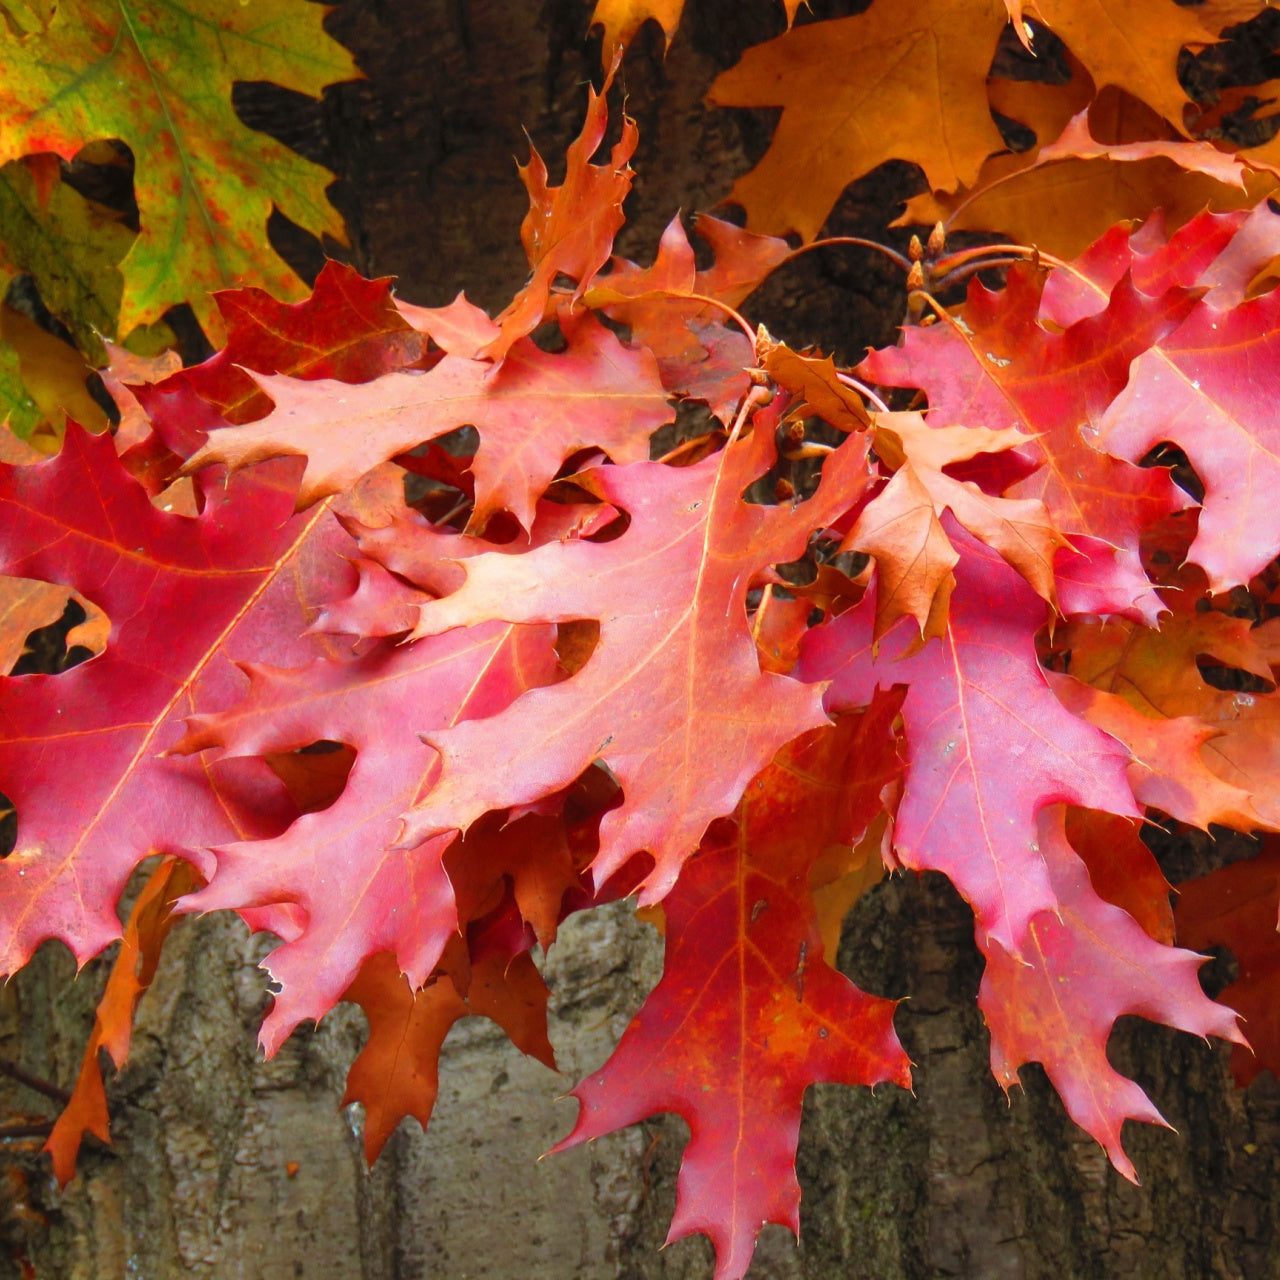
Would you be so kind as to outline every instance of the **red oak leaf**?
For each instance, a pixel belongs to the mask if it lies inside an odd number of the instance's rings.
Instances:
[[[508,627],[495,622],[404,646],[383,646],[350,661],[321,660],[297,669],[251,667],[249,696],[232,712],[192,719],[189,733],[175,749],[190,752],[217,745],[230,756],[258,756],[325,740],[346,742],[358,752],[342,795],[326,811],[303,815],[281,837],[218,847],[210,886],[185,900],[184,910],[295,905],[302,913],[287,940],[263,962],[282,988],[262,1027],[261,1042],[271,1054],[302,1019],[320,1019],[341,997],[368,955],[387,950],[414,988],[426,981],[459,923],[452,886],[441,862],[453,834],[437,835],[399,848],[400,815],[430,790],[439,770],[436,756],[417,736],[471,716],[493,716],[525,689],[557,677],[550,627]]]
[[[1175,327],[1195,303],[1185,290],[1170,289],[1156,299],[1145,296],[1126,280],[1116,287],[1105,310],[1081,320],[1060,334],[1047,329],[1038,319],[1042,276],[1015,268],[1006,289],[993,293],[974,281],[959,324],[950,323],[906,330],[902,347],[875,351],[860,367],[867,376],[884,385],[919,387],[929,396],[931,425],[1018,429],[1037,438],[1023,447],[1041,466],[1005,491],[1005,497],[1042,500],[1060,533],[1093,535],[1136,557],[1139,531],[1188,501],[1172,485],[1166,470],[1137,468],[1096,448],[1098,420],[1127,380],[1130,362]]]
[[[1188,556],[1208,573],[1211,589],[1219,591],[1247,581],[1265,567],[1280,551],[1280,512],[1273,496],[1280,483],[1280,406],[1274,393],[1280,360],[1280,293],[1273,292],[1225,311],[1203,300],[1177,329],[1135,359],[1129,382],[1100,421],[1100,441],[1110,451],[1136,461],[1158,442],[1174,441],[1185,451],[1206,489],[1197,533]]]
[[[328,593],[348,572],[336,553],[352,543],[325,505],[290,520],[292,475],[278,466],[224,484],[213,477],[204,488],[204,509],[196,519],[163,513],[123,470],[108,436],[92,438],[73,428],[57,458],[30,466],[0,466],[0,570],[72,587],[108,616],[112,626],[106,652],[64,674],[11,677],[4,690],[0,785],[19,811],[18,845],[0,867],[1,970],[14,972],[44,937],[60,937],[82,963],[121,933],[115,903],[133,867],[153,852],[191,853],[205,843],[271,834],[288,821],[292,811],[274,776],[252,761],[206,766],[162,754],[178,739],[182,715],[233,703],[242,685],[233,657],[302,661],[315,647],[301,638],[313,592]]]
[[[1137,290],[1154,298],[1172,287],[1207,286],[1219,306],[1237,304],[1256,273],[1280,251],[1280,220],[1264,202],[1256,211],[1204,212],[1166,238],[1162,217],[1158,211],[1136,232],[1123,222],[1108,231],[1071,263],[1071,269],[1051,272],[1041,298],[1040,318],[1062,328],[1104,310],[1115,287],[1128,274]]]
[[[1277,930],[1277,909],[1280,904],[1280,849],[1273,838],[1266,838],[1258,855],[1180,885],[1175,914],[1178,939],[1184,945],[1201,950],[1219,946],[1228,947],[1238,964],[1238,977],[1220,992],[1219,1000],[1242,1015],[1250,1046],[1239,1045],[1232,1051],[1231,1070],[1238,1084],[1244,1088],[1265,1070],[1280,1078],[1280,934]]]
[[[271,457],[298,455],[308,459],[297,498],[298,510],[325,496],[343,492],[378,463],[466,424],[478,427],[481,441],[472,466],[476,484],[475,527],[482,529],[488,518],[505,506],[528,529],[536,501],[568,457],[587,445],[602,448],[618,463],[648,458],[648,435],[672,417],[652,355],[626,348],[593,318],[585,317],[567,326],[568,349],[558,354],[545,353],[526,338],[514,345],[498,369],[484,362],[447,355],[428,372],[393,372],[360,386],[259,375],[254,378],[277,406],[261,421],[213,432],[208,442],[186,465],[191,472],[210,462],[224,462],[234,469]]]
[[[392,297],[392,279],[366,280],[350,267],[328,260],[321,271],[309,296],[296,304],[284,304],[257,287],[223,291],[213,295],[228,330],[226,345],[208,360],[180,375],[229,423],[247,423],[270,412],[271,402],[245,370],[268,374],[285,374],[304,379],[324,378],[349,383],[363,383],[391,370],[417,366],[426,354],[423,339],[398,310]]]
[[[1034,916],[1055,909],[1056,899],[1034,825],[1041,808],[1064,802],[1132,817],[1139,816],[1124,774],[1130,757],[1112,738],[1070,714],[1055,698],[1035,657],[1034,637],[1045,618],[1045,605],[993,550],[966,536],[947,516],[947,536],[961,552],[946,633],[911,653],[914,631],[898,628],[872,657],[874,617],[868,600],[808,634],[798,668],[803,679],[831,679],[827,707],[836,711],[868,704],[877,688],[909,683],[902,712],[909,760],[894,836],[894,849],[903,866],[944,872],[974,909],[980,938],[991,938],[1013,955],[1020,955]]]
[[[485,812],[523,804],[567,785],[595,760],[604,760],[624,788],[624,803],[604,817],[594,875],[598,885],[637,851],[647,850],[656,863],[641,892],[645,904],[661,899],[711,820],[732,811],[745,785],[783,743],[823,721],[820,690],[760,669],[746,614],[746,590],[770,568],[802,553],[809,535],[857,502],[867,475],[865,439],[851,440],[828,458],[818,493],[794,508],[745,504],[742,492],[775,461],[773,437],[780,405],[758,413],[751,436],[688,468],[643,463],[582,472],[574,482],[629,514],[630,527],[612,542],[556,542],[519,555],[488,554],[464,561],[466,583],[452,595],[422,607],[418,634],[439,633],[494,617],[515,622],[596,620],[600,642],[582,668],[560,685],[529,693],[501,715],[425,736],[443,757],[443,775],[434,792],[407,817],[407,835],[413,839],[468,826]],[[537,743],[537,751],[511,750],[512,744]]]
[[[716,1280],[736,1280],[745,1275],[759,1230],[770,1221],[799,1232],[799,1190],[794,1169],[803,1095],[809,1084],[824,1081],[871,1085],[884,1081],[909,1086],[909,1064],[892,1028],[894,1002],[864,994],[825,961],[807,876],[824,837],[812,829],[815,818],[848,842],[858,838],[850,793],[861,759],[892,751],[893,700],[886,700],[877,710],[794,742],[748,786],[734,823],[714,826],[664,902],[667,944],[664,976],[625,1033],[609,1062],[572,1091],[582,1106],[576,1126],[556,1150],[593,1139],[662,1111],[674,1111],[688,1122],[692,1136],[683,1156],[669,1241],[703,1231],[716,1245]]]
[[[1026,1062],[1040,1061],[1072,1119],[1102,1144],[1115,1168],[1133,1183],[1139,1179],[1120,1141],[1125,1119],[1166,1123],[1140,1087],[1110,1066],[1105,1045],[1117,1018],[1134,1014],[1206,1037],[1213,1035],[1244,1045],[1232,1011],[1205,998],[1196,976],[1204,957],[1154,942],[1126,912],[1103,901],[1092,889],[1087,871],[1065,840],[1061,808],[1041,815],[1039,847],[1049,871],[1057,906],[1032,918],[1021,957],[1015,959],[994,942],[987,943],[987,963],[978,998],[991,1031],[991,1069],[1006,1091],[1018,1080],[1017,1069]]]
[[[258,288],[224,291],[215,297],[229,330],[227,345],[203,364],[157,377],[127,353],[113,354],[113,366],[120,366],[113,393],[126,416],[116,442],[130,471],[155,493],[174,475],[179,465],[205,444],[209,433],[232,423],[246,423],[269,413],[273,403],[248,373],[285,374],[304,379],[326,378],[353,383],[366,381],[388,371],[416,367],[424,361],[425,342],[399,312],[391,297],[390,280],[367,281],[349,268],[329,261],[318,278],[312,295],[297,304],[283,304]]]

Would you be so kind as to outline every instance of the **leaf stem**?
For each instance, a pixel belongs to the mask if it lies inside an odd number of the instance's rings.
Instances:
[[[968,262],[950,270],[932,281],[931,289],[940,290],[956,284],[985,269],[1011,266],[1027,260],[1019,257],[1006,256]]]
[[[796,461],[815,458],[824,458],[834,452],[836,447],[818,442],[810,441],[788,450],[783,455],[788,461]]]
[[[666,464],[706,442],[709,436],[716,433],[712,432],[704,435],[689,437],[655,460],[661,464]]]
[[[879,395],[866,384],[850,375],[836,371],[836,377],[841,383],[856,391],[870,401],[879,412],[886,413],[890,412],[888,405]]]
[[[908,295],[908,302],[918,298],[923,300],[935,313],[938,318],[954,325],[955,320],[927,289],[919,289],[911,291]]]
[[[875,250],[891,260],[905,272],[910,270],[911,262],[902,254],[888,246],[873,240],[851,236],[839,236],[820,239],[795,249],[786,261],[792,261],[804,253],[820,248],[838,245],[854,245]]]
[[[686,294],[675,291],[660,291],[666,292],[675,297],[685,297],[717,307],[726,313],[742,330],[752,347],[753,355],[756,354],[756,332],[741,314],[731,306],[721,300],[708,295],[693,293]]]
[[[752,385],[744,397],[726,442],[726,449],[733,445],[738,438],[749,414],[759,404],[767,403],[772,397],[772,392],[766,387],[762,385]]]
[[[759,633],[765,614],[773,596],[773,584],[768,582],[763,589],[760,600],[753,616],[751,633],[753,642],[759,644]]]
[[[1054,255],[1034,247],[1015,243],[1000,243],[972,247],[949,254],[932,264],[934,271],[945,275],[957,267],[983,256],[995,254],[1006,255],[1021,260],[1037,259],[1055,267],[1063,267],[1068,265],[1065,261]]]

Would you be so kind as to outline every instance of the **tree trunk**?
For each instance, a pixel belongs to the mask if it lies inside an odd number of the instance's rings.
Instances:
[[[428,1136],[406,1122],[372,1173],[362,1166],[358,1115],[337,1110],[346,1067],[362,1041],[362,1016],[344,1007],[264,1064],[253,1039],[268,996],[256,962],[270,944],[227,917],[190,921],[172,934],[156,984],[142,1005],[131,1061],[110,1086],[114,1146],[86,1145],[78,1179],[58,1194],[43,1158],[12,1142],[0,1274],[47,1280],[164,1280],[174,1276],[388,1280],[526,1277],[530,1280],[704,1280],[712,1274],[710,1246],[699,1237],[662,1251],[685,1130],[670,1116],[541,1163],[536,1159],[570,1128],[575,1104],[555,1099],[604,1058],[660,971],[661,941],[621,905],[569,921],[546,964],[561,1077],[522,1057],[485,1021],[463,1023],[445,1046],[439,1105]],[[916,1069],[916,1094],[823,1086],[809,1091],[800,1157],[804,1229],[798,1246],[778,1227],[763,1233],[752,1278],[1097,1278],[1280,1276],[1280,1093],[1270,1075],[1237,1092],[1226,1070],[1226,1048],[1128,1019],[1112,1039],[1112,1058],[1141,1081],[1178,1132],[1130,1125],[1125,1136],[1146,1183],[1135,1189],[1111,1171],[1101,1150],[1070,1123],[1038,1067],[1024,1070],[1026,1091],[1007,1102],[987,1070],[987,1035],[974,1001],[982,969],[967,908],[938,876],[885,881],[863,899],[847,925],[840,964],[867,991],[906,999],[896,1023]],[[329,92],[322,106],[256,85],[237,93],[241,112],[341,175],[333,194],[351,225],[351,261],[367,274],[395,273],[409,301],[442,304],[463,287],[481,305],[499,308],[526,275],[517,232],[527,204],[512,161],[527,156],[526,127],[554,173],[583,112],[583,83],[598,70],[598,42],[581,42],[588,10],[579,0],[347,0],[329,20],[332,32],[354,49],[370,80]],[[646,260],[673,212],[711,207],[767,142],[770,122],[757,113],[707,111],[701,100],[715,72],[781,27],[777,0],[694,0],[666,62],[656,32],[645,31],[620,75],[642,137],[621,251]],[[902,310],[902,281],[873,253],[846,249],[804,256],[753,298],[750,313],[794,346],[813,341],[847,361],[891,339]],[[0,1052],[30,1073],[69,1088],[78,1067],[106,963],[95,961],[75,983],[67,951],[50,945],[0,996]],[[833,217],[833,231],[882,237],[915,178],[907,166],[882,170],[847,193]],[[303,269],[318,269],[321,247],[280,221],[273,235]],[[50,1114],[51,1103],[13,1079],[2,1086],[10,1117]],[[1221,852],[1204,844],[1177,855],[1204,870]]]

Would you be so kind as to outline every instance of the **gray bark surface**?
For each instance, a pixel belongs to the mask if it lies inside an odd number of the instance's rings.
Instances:
[[[171,1277],[333,1280],[708,1280],[712,1253],[700,1237],[662,1249],[686,1130],[670,1116],[543,1162],[537,1158],[571,1127],[575,1103],[556,1099],[603,1060],[660,972],[661,940],[620,906],[569,921],[546,964],[561,1077],[520,1056],[488,1022],[466,1021],[446,1043],[437,1111],[427,1136],[407,1121],[372,1172],[362,1164],[358,1113],[338,1111],[345,1070],[362,1041],[362,1015],[342,1008],[263,1063],[254,1036],[268,996],[257,961],[270,945],[229,918],[190,921],[172,934],[156,985],[142,1005],[131,1061],[110,1083],[114,1146],[86,1145],[78,1179],[61,1194],[28,1143],[0,1148],[9,1200],[0,1235],[0,1277],[29,1272],[41,1280],[167,1280]],[[847,923],[840,964],[865,990],[905,999],[897,1026],[916,1067],[916,1092],[819,1087],[809,1092],[798,1168],[804,1192],[802,1242],[773,1227],[761,1237],[752,1280],[1159,1277],[1177,1280],[1280,1277],[1280,1089],[1268,1075],[1244,1092],[1230,1083],[1225,1049],[1128,1019],[1112,1039],[1112,1059],[1145,1086],[1179,1132],[1129,1126],[1125,1136],[1146,1183],[1135,1189],[1113,1174],[1098,1146],[1072,1126],[1038,1068],[1024,1070],[1026,1090],[1007,1101],[988,1073],[986,1032],[974,1002],[982,969],[967,909],[939,877],[903,877],[872,889]],[[525,277],[517,230],[527,204],[512,161],[527,157],[526,128],[553,170],[578,125],[598,46],[581,42],[588,10],[577,0],[346,0],[329,25],[355,51],[370,80],[330,92],[321,106],[255,87],[237,95],[241,112],[340,173],[334,196],[352,226],[351,261],[367,274],[397,274],[407,300],[439,305],[464,287],[476,302],[497,309]],[[711,207],[768,141],[767,117],[706,110],[701,99],[717,70],[781,27],[775,0],[694,0],[668,60],[650,31],[629,55],[621,77],[642,136],[623,252],[646,261],[672,213]],[[749,311],[792,345],[815,341],[847,361],[891,339],[901,311],[901,283],[874,255],[855,250],[803,257],[753,300]],[[0,995],[0,1054],[64,1088],[74,1080],[109,956],[75,979],[67,951],[50,945]],[[883,171],[850,191],[832,218],[834,231],[881,236],[914,179],[906,168]],[[8,1115],[51,1115],[49,1101],[7,1079],[0,1090]],[[284,225],[275,237],[299,263],[315,271],[321,248]],[[1180,853],[1182,874],[1210,865],[1219,853],[1208,845]]]

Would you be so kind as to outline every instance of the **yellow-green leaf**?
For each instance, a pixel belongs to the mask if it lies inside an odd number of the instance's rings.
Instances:
[[[106,361],[100,337],[114,338],[123,284],[118,265],[128,252],[135,236],[115,214],[87,199],[55,177],[44,192],[27,164],[16,160],[0,168],[0,260],[11,272],[31,274],[46,308],[71,332],[84,355],[96,365]]]
[[[254,284],[285,298],[302,290],[295,274],[266,248],[266,224],[272,204],[301,226],[342,238],[342,222],[324,194],[329,172],[239,122],[230,102],[235,81],[272,81],[315,96],[327,85],[358,74],[349,54],[323,32],[324,7],[293,0],[63,0],[43,30],[24,31],[12,8],[0,28],[0,117],[7,125],[0,139],[0,162],[42,151],[70,158],[88,141],[114,136],[134,152],[141,231],[123,265],[125,287],[118,328],[123,332],[156,319],[175,302],[190,301],[205,328],[216,336],[221,326],[207,294],[214,289]]]

